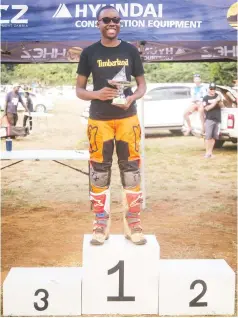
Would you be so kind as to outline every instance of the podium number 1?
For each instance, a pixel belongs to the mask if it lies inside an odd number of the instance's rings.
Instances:
[[[112,268],[108,270],[108,275],[110,275],[118,271],[119,271],[119,295],[117,296],[109,296],[107,297],[107,301],[135,301],[135,297],[133,296],[124,296],[124,261],[120,260],[117,264],[117,265]]]

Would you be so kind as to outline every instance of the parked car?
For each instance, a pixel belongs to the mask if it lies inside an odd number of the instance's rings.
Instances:
[[[46,88],[44,92],[44,93],[46,96],[55,97],[53,98],[57,97],[61,97],[63,93],[62,94],[62,90],[58,87],[49,87],[51,88]]]
[[[166,83],[162,84],[157,83],[153,84],[147,84],[147,89],[146,93],[143,98],[144,102],[144,113],[143,118],[144,120],[145,134],[156,133],[161,130],[169,130],[175,134],[182,134],[181,130],[184,123],[184,119],[183,116],[185,111],[191,103],[191,89],[194,84],[190,83]],[[85,108],[81,116],[81,121],[86,124],[89,114],[89,104]],[[137,100],[137,105],[138,115],[141,121],[142,115],[142,99]],[[131,89],[134,90],[135,88]]]
[[[235,90],[229,87],[217,85],[217,91],[222,94],[225,107],[221,109],[221,121],[219,135],[219,139],[215,143],[215,148],[221,148],[226,141],[231,141],[229,142],[237,143],[238,137],[238,110],[237,106],[238,94]],[[194,113],[190,115],[190,119],[192,128],[192,134],[197,137],[202,137],[201,123],[198,112],[194,112]],[[186,130],[186,125],[184,125],[183,130]]]
[[[138,115],[141,121],[142,117],[142,102],[144,99],[144,111],[143,118],[145,130],[145,134],[156,133],[162,130],[170,130],[173,134],[180,135],[182,134],[181,130],[184,123],[184,113],[191,103],[191,89],[194,84],[190,83],[167,83],[161,84],[157,83],[155,84],[147,84],[147,89],[146,93],[143,98],[137,101],[138,109]]]
[[[31,93],[30,91],[30,98],[32,99],[34,111],[37,112],[47,112],[52,110],[54,106],[54,105],[50,98],[39,94]],[[4,109],[6,94],[1,93],[0,96],[0,102],[1,110],[5,110]],[[26,102],[25,96],[24,95],[24,91],[21,91],[19,92],[24,102]],[[19,103],[18,108],[18,110],[25,110],[23,106]]]
[[[155,133],[161,130],[167,129],[176,134],[182,134],[181,130],[184,123],[183,115],[185,110],[191,103],[191,89],[194,84],[190,83],[180,84],[182,83],[177,83],[161,84],[157,83],[155,84],[147,84],[147,89],[146,93],[143,98],[144,102],[144,120],[145,134]],[[89,113],[89,103],[85,108],[81,116],[81,121],[86,124],[88,119]],[[138,115],[141,121],[142,111],[142,99],[137,100],[137,105]],[[135,90],[135,86],[134,88],[131,90]]]

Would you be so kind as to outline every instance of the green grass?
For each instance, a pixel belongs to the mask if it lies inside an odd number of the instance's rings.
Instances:
[[[10,189],[6,188],[8,189],[2,189],[1,193],[2,197],[3,198],[5,199],[7,197],[11,197],[17,195],[18,192],[16,190]]]

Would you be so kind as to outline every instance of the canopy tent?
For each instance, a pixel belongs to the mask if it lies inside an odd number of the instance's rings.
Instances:
[[[13,63],[78,62],[81,51],[85,47],[99,39],[99,33],[96,28],[96,13],[103,6],[107,4],[115,5],[122,17],[120,38],[137,46],[142,52],[142,56],[145,62],[176,61],[237,60],[237,21],[238,5],[235,0],[159,0],[152,0],[148,2],[144,0],[127,1],[117,0],[114,4],[109,0],[65,0],[63,4],[58,0],[43,1],[39,0],[13,0],[9,4],[9,0],[2,0],[1,8],[1,28],[2,34],[1,59],[2,63]]]
[[[235,0],[159,0],[149,0],[139,0],[129,1],[117,0],[114,4],[109,0],[65,0],[63,4],[58,0],[13,0],[9,4],[9,0],[3,0],[0,6],[1,14],[1,63],[41,63],[78,62],[83,48],[98,40],[100,35],[96,27],[96,13],[102,6],[110,4],[116,7],[122,17],[120,37],[138,47],[144,62],[175,61],[231,61],[237,59],[237,23],[238,5]],[[144,161],[144,142],[143,105],[141,116],[142,136],[142,160],[141,164],[142,174],[142,190],[145,198]],[[143,209],[146,206],[144,200]]]

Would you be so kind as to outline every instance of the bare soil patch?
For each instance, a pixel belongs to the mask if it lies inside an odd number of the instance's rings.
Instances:
[[[236,146],[228,143],[221,149],[215,151],[216,158],[208,160],[203,158],[204,150],[203,140],[192,137],[175,137],[165,132],[154,138],[146,139],[145,163],[146,199],[147,208],[142,214],[144,233],[155,234],[161,246],[161,258],[224,258],[232,268],[236,270],[237,223],[236,202],[236,161],[237,157]],[[2,171],[2,282],[12,266],[82,266],[82,249],[83,235],[92,231],[92,216],[88,199],[88,180],[86,176],[50,161],[25,161]],[[13,149],[82,149],[85,145],[85,128],[81,123],[79,117],[84,105],[77,101],[58,100],[53,117],[48,119],[48,125],[45,121],[35,122],[33,134],[13,141]],[[112,178],[112,233],[123,234],[120,179],[115,156]],[[66,161],[64,162],[87,172],[87,162]],[[3,161],[2,167],[10,163]],[[6,148],[3,140],[1,147]]]

